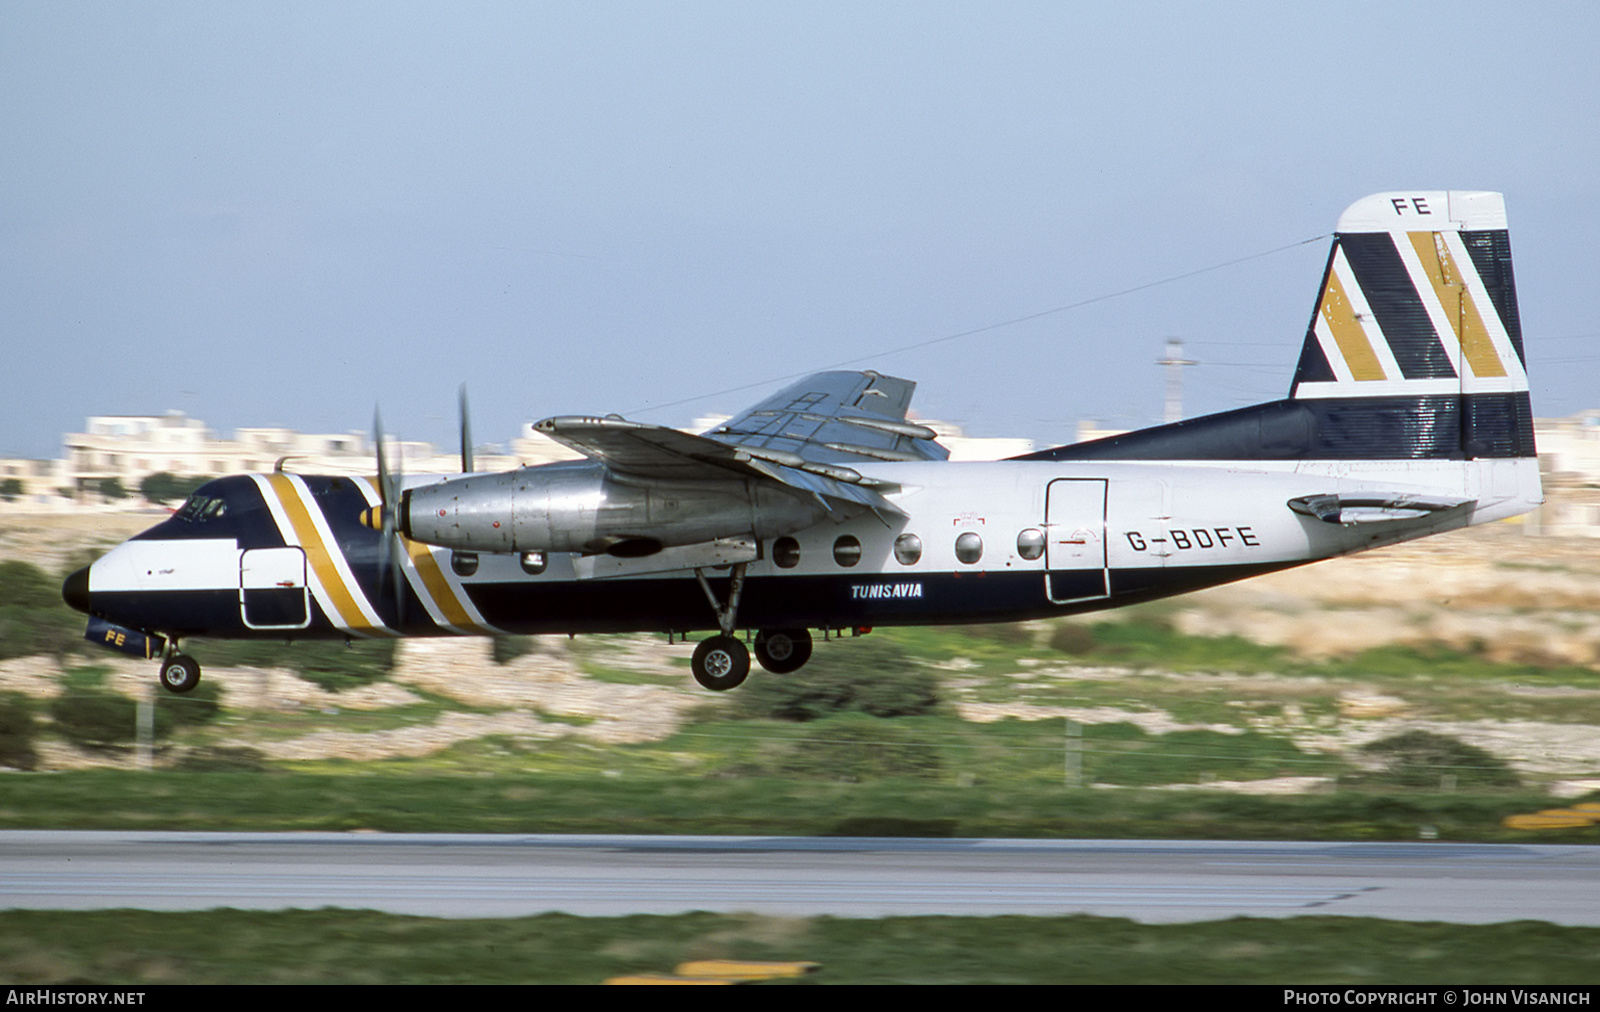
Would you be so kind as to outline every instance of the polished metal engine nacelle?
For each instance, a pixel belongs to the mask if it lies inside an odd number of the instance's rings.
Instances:
[[[814,497],[789,492],[770,483],[745,479],[629,482],[595,463],[581,461],[522,468],[511,472],[463,476],[405,491],[397,514],[400,533],[412,540],[464,552],[549,552],[604,553],[624,557],[647,556],[666,548],[746,535],[767,539],[803,530],[829,514],[827,508]]]

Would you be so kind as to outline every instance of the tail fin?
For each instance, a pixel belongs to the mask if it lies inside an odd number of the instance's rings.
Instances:
[[[1500,193],[1472,191],[1401,191],[1371,195],[1353,204],[1340,217],[1317,305],[1312,317],[1289,396],[1292,400],[1355,399],[1392,420],[1410,418],[1411,456],[1518,457],[1534,456],[1531,411],[1504,202]],[[1317,413],[1351,417],[1351,404],[1344,411],[1327,404]]]
[[[1375,194],[1353,203],[1341,216],[1288,399],[1026,455],[1022,459],[1163,459],[1167,460],[1306,459],[1352,460],[1530,458],[1537,456],[1503,198],[1499,193],[1472,191],[1407,191]]]

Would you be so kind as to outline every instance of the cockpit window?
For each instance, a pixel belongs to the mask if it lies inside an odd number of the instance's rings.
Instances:
[[[187,522],[198,523],[225,516],[227,510],[226,501],[219,497],[205,496],[196,494],[189,497],[177,512],[176,517]]]

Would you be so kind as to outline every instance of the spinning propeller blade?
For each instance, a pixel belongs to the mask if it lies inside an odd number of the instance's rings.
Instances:
[[[473,455],[468,405],[467,389],[465,383],[460,386],[459,397],[460,437],[462,474],[473,472]]]
[[[390,469],[387,462],[380,414],[375,407],[373,440],[378,473],[379,505],[376,516],[371,508],[363,516],[363,524],[380,530],[380,595],[388,585],[392,585],[396,604],[397,623],[403,627],[405,620],[405,600],[401,537],[397,529],[397,514],[401,493],[401,468]]]

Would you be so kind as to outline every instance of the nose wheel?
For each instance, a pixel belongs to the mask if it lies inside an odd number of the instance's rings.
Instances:
[[[691,663],[694,678],[703,687],[712,691],[726,691],[737,687],[745,681],[750,669],[750,655],[744,644],[731,635],[718,635],[703,641],[695,648]]]
[[[177,694],[187,693],[195,688],[199,683],[201,675],[200,665],[193,658],[181,653],[173,653],[163,660],[159,676],[160,683],[168,691]]]

